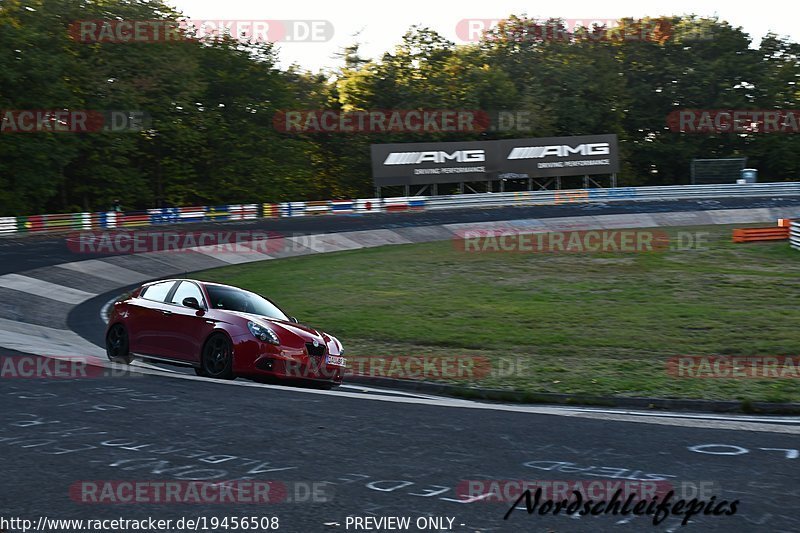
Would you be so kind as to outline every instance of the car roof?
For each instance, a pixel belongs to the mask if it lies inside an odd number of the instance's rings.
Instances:
[[[143,284],[142,287],[146,287],[158,283],[164,282],[187,281],[194,282],[202,285],[209,286],[223,287],[224,288],[251,293],[266,299],[283,312],[283,310],[269,298],[260,295],[251,291],[230,285],[212,282],[208,282],[200,280],[188,278],[174,278],[168,279],[157,280]]]
[[[173,278],[171,279],[166,279],[156,280],[143,284],[143,286],[149,286],[158,283],[168,282],[185,281],[193,282],[199,284],[209,286],[215,286],[250,292],[235,286],[228,285],[219,283],[211,282],[188,278]]]

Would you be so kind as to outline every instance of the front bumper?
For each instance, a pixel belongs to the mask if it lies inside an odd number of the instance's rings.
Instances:
[[[255,366],[259,374],[265,374],[284,379],[309,380],[331,382],[339,384],[344,380],[345,367],[325,364],[324,357],[305,356],[301,358],[294,358],[288,359],[265,355],[257,360]]]
[[[267,344],[245,336],[234,341],[234,371],[237,375],[259,377],[269,377],[288,380],[305,380],[337,384],[341,384],[344,378],[346,367],[326,364],[326,356],[310,356],[303,348],[295,349]]]

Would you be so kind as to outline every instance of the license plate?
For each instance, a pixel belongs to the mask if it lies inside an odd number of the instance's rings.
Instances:
[[[346,361],[345,357],[328,355],[326,358],[326,364],[336,366],[346,366]]]

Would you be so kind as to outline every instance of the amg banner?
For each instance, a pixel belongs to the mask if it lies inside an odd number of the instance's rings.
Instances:
[[[380,144],[371,146],[373,177],[376,186],[429,184],[496,180],[510,177],[515,178],[608,174],[619,172],[619,157],[616,134],[600,135],[466,142]]]
[[[619,154],[616,134],[601,135],[519,139],[495,141],[500,160],[498,163],[501,179],[504,173],[522,174],[528,177],[546,177],[619,173]]]
[[[490,156],[491,142],[478,141],[472,142],[408,143],[371,145],[372,167],[375,186],[430,184],[478,181],[485,181],[492,178],[488,177],[490,173],[495,173]]]

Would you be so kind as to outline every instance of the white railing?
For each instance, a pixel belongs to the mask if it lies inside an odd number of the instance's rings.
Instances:
[[[796,219],[793,219],[790,224],[790,242],[791,246],[795,249],[800,250],[800,218]]]
[[[699,185],[615,188],[573,189],[550,191],[530,191],[425,197],[425,209],[438,209],[519,205],[556,204],[626,201],[647,201],[693,199],[739,198],[773,196],[800,196],[800,182],[783,182],[777,183],[717,185]]]

